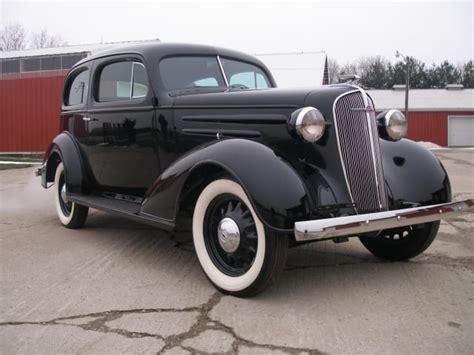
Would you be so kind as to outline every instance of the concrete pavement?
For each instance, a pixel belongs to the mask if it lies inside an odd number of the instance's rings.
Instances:
[[[42,189],[31,168],[0,171],[0,353],[101,353],[164,353],[168,354],[209,353],[274,354],[289,353],[419,354],[474,353],[474,269],[473,216],[463,216],[442,225],[437,239],[425,253],[409,262],[391,263],[377,260],[355,239],[343,244],[328,242],[317,243],[290,250],[286,269],[277,285],[253,299],[239,299],[222,295],[214,290],[203,275],[190,243],[175,240],[171,234],[91,209],[86,226],[79,230],[68,230],[62,227],[54,212],[53,191]],[[436,152],[449,172],[455,200],[474,195],[474,150],[441,150]]]

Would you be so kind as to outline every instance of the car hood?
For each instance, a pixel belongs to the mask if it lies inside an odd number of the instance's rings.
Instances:
[[[307,105],[318,107],[322,107],[327,106],[332,107],[332,103],[335,98],[342,93],[355,88],[353,86],[345,85],[336,85],[332,86],[324,86],[317,88],[303,88],[299,89],[275,88],[256,90],[231,90],[219,92],[193,93],[188,93],[174,96],[173,106],[178,107],[228,107],[237,108],[241,107],[276,108],[298,108]]]
[[[298,107],[302,106],[307,95],[315,89],[290,89],[270,88],[272,89],[254,90],[230,90],[221,92],[189,93],[174,97],[174,106],[188,105],[199,106],[265,106],[280,107],[284,106],[289,107]]]

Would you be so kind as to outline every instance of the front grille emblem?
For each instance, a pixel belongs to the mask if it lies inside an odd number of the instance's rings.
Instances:
[[[371,105],[369,105],[365,108],[360,107],[352,108],[351,107],[351,111],[365,111],[369,113],[375,112],[374,111],[374,110]]]

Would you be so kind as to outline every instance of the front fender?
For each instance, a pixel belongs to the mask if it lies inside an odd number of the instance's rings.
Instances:
[[[419,205],[428,205],[449,202],[451,201],[451,190],[448,176],[444,168],[439,160],[433,153],[416,143],[408,139],[404,139],[397,142],[392,142],[384,140],[380,140],[386,186],[390,205],[390,209],[398,209],[410,207],[412,203]]]
[[[87,171],[80,149],[73,136],[68,132],[62,132],[54,138],[45,154],[46,174],[45,184],[48,182],[53,182],[56,168],[59,163],[59,160],[62,161],[65,168],[66,180],[68,193],[86,193],[90,184],[90,179],[88,178]]]
[[[241,139],[230,139],[217,141],[199,148],[184,156],[168,168],[158,179],[152,188],[147,192],[142,208],[142,212],[160,217],[169,220],[175,221],[177,216],[180,196],[184,185],[190,174],[204,164],[219,166],[229,175],[240,183],[247,194],[257,214],[266,226],[275,230],[292,231],[296,220],[300,220],[307,216],[310,209],[310,203],[304,183],[294,169],[274,151],[268,147],[253,141]]]

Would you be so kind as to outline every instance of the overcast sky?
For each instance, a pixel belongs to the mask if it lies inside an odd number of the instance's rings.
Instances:
[[[157,1],[144,3],[138,2],[73,2],[61,3],[56,1],[42,2],[25,2],[0,0],[0,23],[3,25],[20,21],[29,31],[35,32],[45,29],[54,34],[60,34],[70,44],[94,43],[158,38],[167,42],[180,42],[203,43],[223,46],[251,53],[265,53],[324,50],[330,56],[343,63],[361,56],[382,55],[393,60],[396,49],[429,63],[447,59],[456,63],[473,59],[473,27],[474,1],[374,2],[303,2],[291,1],[283,2],[267,1],[207,2]]]

